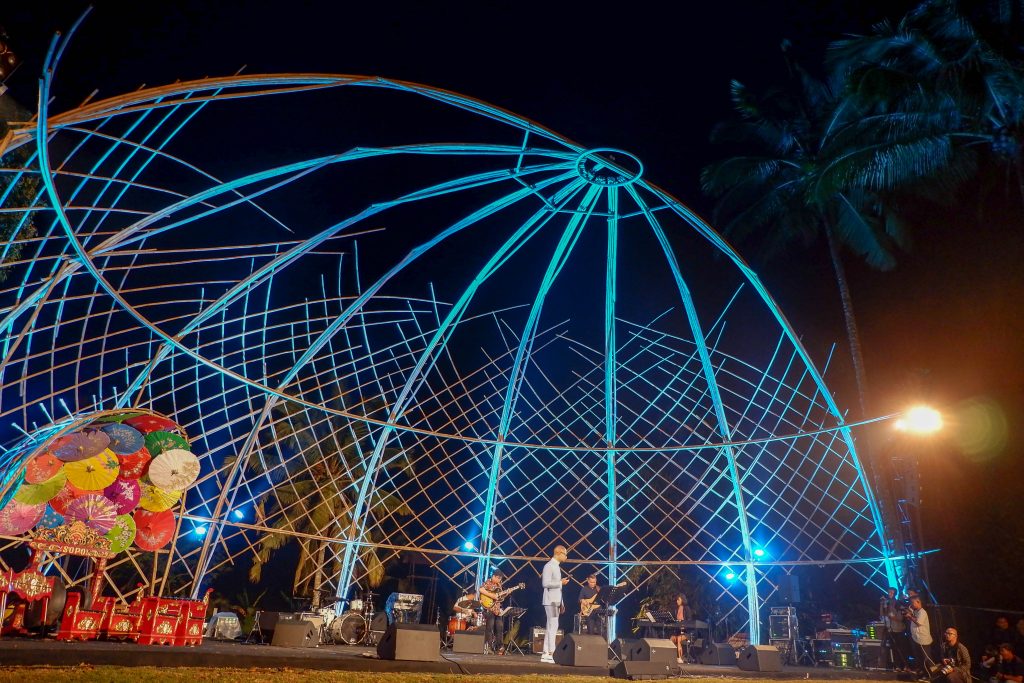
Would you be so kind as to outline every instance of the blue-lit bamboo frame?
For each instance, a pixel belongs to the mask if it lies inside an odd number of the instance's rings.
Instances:
[[[871,584],[896,584],[896,565],[850,431],[807,350],[758,277],[717,233],[676,199],[644,178],[641,162],[619,150],[589,150],[516,114],[468,97],[414,83],[372,77],[318,74],[238,75],[146,88],[50,115],[53,79],[63,44],[54,43],[40,86],[37,119],[14,125],[0,152],[25,151],[26,164],[9,169],[2,211],[22,214],[4,255],[17,243],[30,253],[9,266],[9,287],[0,290],[0,417],[8,445],[0,461],[0,481],[10,490],[22,462],[53,428],[58,405],[71,420],[96,410],[140,406],[171,414],[199,438],[205,476],[180,509],[181,534],[165,557],[162,587],[173,567],[197,596],[210,569],[251,557],[263,533],[285,534],[319,549],[308,579],[344,595],[366,570],[368,548],[385,560],[403,550],[419,550],[451,577],[483,577],[496,561],[512,571],[537,567],[556,540],[571,546],[577,559],[601,567],[612,584],[638,564],[652,568],[690,565],[705,573],[735,614],[757,615],[774,590],[772,573],[807,564],[855,571]],[[245,100],[315,93],[322,98],[341,88],[405,93],[488,120],[518,142],[405,142],[385,147],[356,147],[221,180],[168,151],[204,109],[231,106],[243,117]],[[263,208],[261,199],[305,179],[368,160],[400,160],[409,156],[437,161],[439,178],[290,241],[288,220]],[[338,259],[337,284],[322,272],[302,301],[272,303],[276,281],[343,241],[353,252],[373,242],[373,218],[449,196],[466,197],[462,217],[442,225],[364,284],[357,259]],[[427,268],[435,251],[499,217],[509,227],[488,259],[450,302],[429,294],[393,291],[397,276]],[[599,338],[576,338],[569,322],[545,317],[585,236],[604,228]],[[316,458],[338,458],[340,433],[367,433],[335,468],[339,481],[317,483],[317,495],[342,511],[343,523],[316,527],[301,503],[254,520],[237,516],[308,475]],[[643,227],[675,289],[663,314],[639,322],[621,296],[623,274],[638,267],[619,256],[623,245]],[[719,311],[702,309],[673,236],[686,232],[729,264],[736,292]],[[535,293],[498,310],[481,311],[475,303],[543,238],[551,241]],[[208,250],[177,248],[173,235],[245,210],[260,216],[266,237]],[[730,353],[729,316],[740,306],[759,308],[766,356],[756,363]],[[209,258],[250,265],[231,282],[166,274]],[[38,178],[42,188],[29,206],[10,206],[10,188],[22,177]],[[165,187],[156,168],[183,168],[204,186],[197,191]],[[471,365],[454,338],[486,328],[482,360]],[[486,160],[489,170],[445,178],[448,159]],[[152,584],[158,558],[130,552],[124,560]],[[552,352],[573,360],[572,379],[558,379],[544,363]],[[407,505],[406,517],[380,511],[382,491]],[[576,471],[600,483],[600,495],[577,489]],[[31,209],[40,235],[23,237]],[[760,641],[760,619],[747,623],[751,640]],[[306,418],[282,417],[282,405],[295,406]],[[721,577],[727,570],[741,578],[742,592]],[[355,274],[356,290],[341,285],[342,271]],[[396,451],[416,462],[396,469]],[[474,550],[460,547],[472,528]],[[161,286],[137,284],[141,272]],[[377,400],[384,411],[360,409]],[[301,446],[287,432],[308,436]],[[669,492],[649,490],[655,480]]]

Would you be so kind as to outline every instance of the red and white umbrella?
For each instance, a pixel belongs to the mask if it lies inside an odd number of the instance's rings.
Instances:
[[[148,449],[143,447],[133,453],[128,455],[121,455],[117,456],[120,463],[119,477],[125,479],[138,479],[146,474],[152,457]]]
[[[91,493],[73,500],[67,507],[66,517],[83,522],[88,526],[101,533],[105,534],[113,528],[117,517],[117,510],[115,504],[102,495]]]
[[[46,508],[46,504],[28,504],[12,499],[0,512],[0,534],[13,536],[22,534],[31,529],[41,520]]]
[[[198,458],[189,451],[180,449],[171,449],[163,452],[155,458],[150,464],[148,476],[154,485],[167,491],[183,491],[194,483],[200,472],[200,464]]]
[[[169,419],[154,415],[140,415],[126,419],[123,423],[132,427],[144,434],[147,434],[154,431],[179,431],[178,425]]]
[[[103,495],[116,505],[118,515],[123,515],[129,513],[135,509],[141,497],[141,487],[138,481],[133,479],[124,479],[120,477],[103,490]]]
[[[25,476],[25,481],[30,484],[40,484],[56,476],[65,463],[59,459],[51,452],[45,451],[30,459],[26,465]]]
[[[74,500],[89,493],[89,492],[78,488],[68,481],[60,491],[49,501],[49,505],[59,514],[66,516],[67,506]]]
[[[168,543],[174,534],[175,524],[173,513],[169,510],[158,512],[152,512],[139,509],[133,515],[136,525],[135,545],[141,550],[152,551],[159,549]]]

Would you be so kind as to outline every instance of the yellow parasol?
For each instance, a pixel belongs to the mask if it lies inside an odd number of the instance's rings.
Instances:
[[[152,512],[159,512],[170,509],[179,499],[181,495],[181,491],[166,491],[156,486],[146,478],[140,480],[142,491],[139,506],[145,510]]]
[[[107,487],[116,480],[119,470],[119,462],[115,454],[106,448],[102,453],[79,461],[66,463],[64,467],[68,479],[72,484],[80,489],[88,491],[99,491]]]

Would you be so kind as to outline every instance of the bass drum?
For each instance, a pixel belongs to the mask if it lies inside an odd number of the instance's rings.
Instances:
[[[344,614],[332,621],[328,630],[330,638],[336,643],[350,645],[355,645],[359,644],[364,640],[367,631],[366,626],[366,622],[362,615],[353,612],[349,612]]]
[[[375,645],[379,643],[388,627],[388,620],[386,612],[377,612],[370,621],[368,639],[367,644],[371,645]]]

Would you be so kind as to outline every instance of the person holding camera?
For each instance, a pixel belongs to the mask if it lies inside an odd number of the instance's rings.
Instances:
[[[892,659],[892,665],[895,670],[908,670],[908,660],[907,656],[909,645],[906,624],[902,617],[903,611],[907,606],[897,595],[897,589],[889,586],[887,594],[880,599],[880,620],[884,623],[886,630],[887,645]]]
[[[991,668],[989,683],[1024,683],[1024,661],[1014,653],[1013,645],[1009,643],[1003,643],[998,646],[998,656]]]
[[[971,683],[971,660],[968,650],[958,639],[958,632],[956,628],[951,627],[944,630],[944,640],[941,650],[941,661],[937,666],[938,670],[933,672],[941,674],[942,678],[938,679],[944,683]]]

